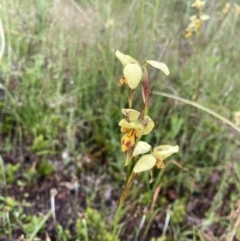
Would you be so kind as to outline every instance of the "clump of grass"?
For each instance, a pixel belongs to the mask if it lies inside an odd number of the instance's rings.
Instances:
[[[102,221],[102,217],[101,216],[96,210],[89,208],[87,208],[86,213],[83,215],[79,215],[79,218],[76,223],[76,230],[78,237],[79,240],[86,240],[84,241],[90,240],[94,240],[99,241],[103,240],[110,241],[118,241],[119,239],[113,236],[109,230],[108,226]]]

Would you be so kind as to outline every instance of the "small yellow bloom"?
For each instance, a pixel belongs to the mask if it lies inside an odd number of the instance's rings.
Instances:
[[[205,5],[205,1],[197,0],[195,0],[194,4],[193,2],[191,6],[197,8],[195,9],[200,9]]]
[[[192,35],[192,31],[191,30],[186,30],[185,37],[186,38],[190,38]]]
[[[141,129],[128,129],[127,131],[126,129],[126,134],[122,137],[121,142],[122,151],[124,152],[128,150],[129,148],[133,147],[136,141],[136,137],[141,137]]]
[[[235,12],[238,14],[240,14],[240,5],[236,4],[234,4]]]
[[[192,23],[193,22],[197,19],[197,16],[195,15],[193,15],[189,17],[189,19]]]
[[[150,170],[155,166],[159,169],[165,168],[164,167],[164,165],[163,160],[175,153],[176,153],[179,151],[179,147],[178,145],[174,146],[166,145],[160,145],[162,146],[155,147],[152,153],[150,154],[143,155],[138,161],[134,167],[133,171],[136,173],[137,173]]]
[[[202,23],[200,19],[196,19],[194,22],[194,28],[196,31],[200,28]]]
[[[193,32],[194,31],[198,32],[201,26],[202,26],[202,22],[207,20],[211,17],[209,15],[201,14],[198,18],[197,15],[194,15],[189,18],[190,22],[190,23],[186,29],[185,37],[188,38],[192,36]]]
[[[240,111],[236,112],[234,114],[234,121],[236,125],[240,125]]]
[[[156,166],[159,170],[160,169],[164,168],[164,165],[163,160],[170,156],[174,153],[177,153],[179,151],[179,147],[178,145],[174,146],[166,145],[161,145],[159,146],[154,148],[152,155],[156,157]]]
[[[225,14],[229,12],[231,8],[231,3],[227,2],[225,5],[224,10],[223,8],[223,13],[225,13]]]
[[[128,122],[128,121],[124,119],[122,120],[121,120],[119,124],[121,127],[121,132],[123,132],[125,133],[121,140],[121,145],[123,153],[124,152],[135,145],[136,139],[136,138],[140,138],[142,136],[143,126],[137,121],[132,121]]]
[[[186,31],[193,31],[195,28],[195,21],[197,20],[197,16],[195,15],[194,15],[189,18],[190,22],[190,23],[186,29]]]
[[[114,20],[113,19],[109,19],[105,24],[105,27],[108,28],[114,25]]]
[[[202,23],[201,19],[200,19],[195,15],[191,16],[189,19],[191,22],[188,27],[187,29],[194,29],[196,31],[200,28]]]
[[[142,135],[146,135],[150,133],[152,130],[154,126],[154,122],[148,116],[144,116],[141,121],[140,119],[141,113],[135,110],[131,109],[123,109],[122,112],[126,117],[126,119],[122,119],[119,123],[119,126],[121,126],[121,132],[125,133],[121,140],[121,145],[123,153],[124,152],[131,148],[135,145],[136,141],[136,138],[140,138]]]

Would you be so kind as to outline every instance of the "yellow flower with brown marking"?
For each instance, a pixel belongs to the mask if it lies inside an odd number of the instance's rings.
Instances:
[[[190,23],[186,29],[185,36],[186,38],[190,38],[192,36],[193,32],[193,31],[198,32],[199,32],[200,29],[202,25],[203,21],[205,21],[211,18],[209,17],[211,16],[204,14],[200,14],[199,18],[197,15],[193,15],[189,18],[190,22]]]
[[[137,138],[141,138],[142,135],[148,135],[152,130],[154,126],[154,122],[152,121],[150,117],[146,116],[141,117],[141,113],[133,109],[122,109],[122,113],[126,116],[126,119],[123,119],[119,122],[119,126],[121,126],[121,132],[125,133],[121,140],[121,147],[123,152],[124,152],[133,147],[134,147]]]
[[[178,145],[174,146],[166,145],[161,145],[154,148],[152,153],[150,154],[143,155],[138,161],[133,169],[134,173],[137,173],[150,170],[155,166],[159,169],[160,169],[164,168],[165,164],[164,166],[163,160],[175,153],[176,153],[179,151],[179,147]],[[146,152],[150,149],[145,148]],[[143,151],[139,154],[143,154],[144,153]]]

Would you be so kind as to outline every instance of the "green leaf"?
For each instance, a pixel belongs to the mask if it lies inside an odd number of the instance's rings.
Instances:
[[[153,67],[161,70],[165,75],[169,75],[170,73],[170,72],[168,68],[164,63],[155,61],[153,60],[147,60],[148,65],[149,64]]]
[[[126,79],[128,84],[131,89],[135,89],[138,85],[142,78],[142,71],[141,67],[137,64],[127,64],[124,68],[123,73],[124,71],[124,76]]]
[[[134,167],[133,171],[134,173],[138,173],[150,170],[154,167],[156,163],[156,159],[153,155],[149,154],[142,156],[138,161]]]
[[[117,57],[125,67],[127,64],[134,64],[132,63],[138,64],[138,61],[133,58],[132,57],[128,55],[124,55],[124,54],[117,50],[115,54],[116,54]]]
[[[132,156],[134,157],[135,156],[147,153],[151,148],[151,144],[150,146],[147,142],[141,141],[140,140],[135,148]]]
[[[1,18],[0,20],[0,60],[2,57],[4,52],[5,44],[4,30],[2,25]]]

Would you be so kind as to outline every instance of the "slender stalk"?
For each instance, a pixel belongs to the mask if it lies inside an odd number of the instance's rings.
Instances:
[[[195,92],[193,95],[192,100],[194,101],[198,100],[200,93],[200,92],[202,85],[202,60],[201,51],[202,33],[202,27],[203,21],[201,21],[201,24],[197,32],[196,54],[198,63],[197,74],[197,84]],[[198,13],[199,17],[200,17],[202,13],[201,8],[199,8]]]
[[[9,19],[9,11],[7,11],[6,15],[5,13],[4,25],[4,29],[8,29],[7,30],[12,29],[10,28]],[[10,32],[8,31],[6,31],[4,35],[5,35],[4,44],[4,48],[6,44],[7,43],[11,43]],[[5,83],[7,87],[9,84],[10,79],[10,75],[9,72],[11,71],[7,71],[7,74],[5,78]],[[6,9],[11,9],[11,6],[9,5],[9,1],[5,0],[3,2],[3,8]],[[12,56],[9,52],[8,54],[8,68],[11,68],[11,63],[12,61],[11,56]],[[8,48],[8,53],[10,49],[11,48]]]
[[[51,209],[52,215],[54,222],[55,226],[56,224],[56,219],[55,204],[55,197],[57,193],[57,191],[54,187],[52,190],[51,188],[50,195]]]
[[[147,217],[145,213],[142,218],[141,222],[138,229],[137,230],[137,231],[134,241],[137,241],[139,237],[139,235],[145,223]]]
[[[1,179],[0,183],[0,187],[1,186],[3,187],[5,196],[9,195],[8,194],[6,185],[7,183],[6,176],[6,172],[4,164],[4,162],[1,156],[0,157],[0,181]]]
[[[126,199],[132,186],[135,179],[137,175],[136,173],[132,173],[128,180],[128,181],[121,195],[119,202],[118,208],[114,218],[113,229],[113,239],[116,235],[117,231],[117,227],[120,219],[122,215],[122,209]]]
[[[132,102],[133,100],[134,90],[133,89],[129,89],[129,93],[128,98],[129,107],[131,110],[132,106]]]
[[[142,88],[142,92],[144,103],[144,115],[148,115],[148,112],[150,100],[150,83],[149,81],[147,69],[146,69],[144,65],[142,68],[143,68],[143,77]]]
[[[131,158],[127,167],[127,173],[125,183],[125,187],[127,185],[129,178],[131,174],[132,168],[132,160],[131,162],[132,158]]]
[[[0,44],[1,42],[0,47],[0,60],[2,57],[4,52],[5,46],[5,41],[4,32],[1,19],[0,20]]]
[[[234,235],[235,236],[238,230],[240,223],[240,215],[238,215],[238,217],[231,232],[230,233],[230,237],[226,240],[231,241],[235,240],[234,239]]]
[[[162,236],[165,236],[169,225],[170,219],[171,217],[169,209],[168,211],[167,209],[166,218],[163,231]]]
[[[84,227],[84,233],[85,241],[89,241],[88,236],[88,230],[86,220],[84,217],[82,220],[82,223]]]
[[[144,241],[146,238],[148,233],[151,226],[153,222],[153,221],[159,212],[160,212],[161,208],[159,208],[155,210],[152,214],[150,212],[150,214],[147,218],[146,224],[147,224],[144,232],[141,236],[141,239],[139,240]]]
[[[7,223],[8,225],[8,235],[10,240],[13,240],[12,233],[13,235],[12,230],[11,223],[9,215],[9,209],[7,206],[5,209]]]
[[[120,198],[120,202],[125,202],[126,199],[130,190],[137,175],[136,173],[132,173],[127,184],[124,189]]]
[[[125,203],[121,201],[121,198],[120,200],[117,211],[116,212],[114,219],[113,230],[113,239],[116,235],[117,231],[117,226],[121,217],[122,209],[124,204]]]

